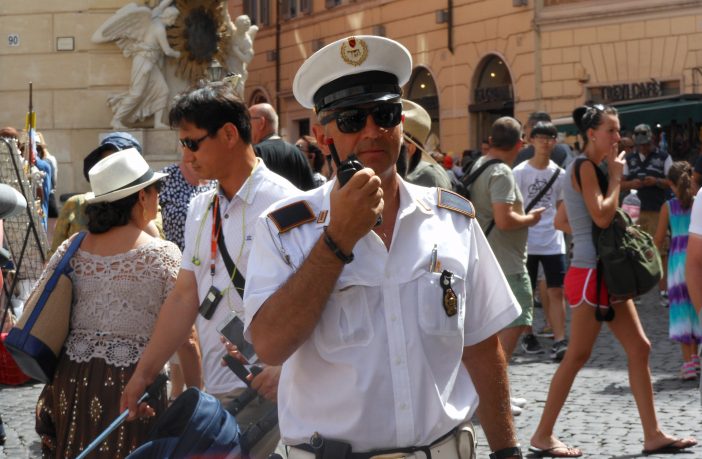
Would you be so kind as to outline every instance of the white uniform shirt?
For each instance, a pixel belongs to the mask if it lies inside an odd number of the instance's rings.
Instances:
[[[702,188],[697,192],[696,198],[693,202],[691,213],[691,220],[689,228],[689,233],[697,235],[702,237]]]
[[[350,442],[354,451],[361,452],[377,449],[429,444],[474,414],[479,398],[461,359],[464,346],[478,343],[502,329],[520,314],[520,308],[476,220],[454,211],[437,207],[437,189],[421,187],[401,182],[399,209],[390,252],[376,234],[371,232],[362,238],[353,249],[355,260],[344,267],[319,322],[310,338],[284,363],[278,390],[279,420],[282,439],[287,445],[306,443],[315,431],[325,437]],[[257,224],[245,296],[246,328],[262,304],[301,265],[330,219],[319,217],[316,222],[304,224],[280,235],[265,212]],[[454,273],[452,287],[458,297],[458,313],[450,318],[444,310],[438,272],[428,272],[433,245],[438,247],[438,259],[442,269]],[[277,203],[275,209],[304,198],[316,214],[330,209],[329,194],[334,180],[322,187]]]
[[[243,308],[241,298],[232,285],[224,262],[218,249],[215,268],[215,276],[211,277],[210,264],[210,246],[212,226],[212,210],[208,207],[213,201],[214,193],[219,193],[220,213],[222,220],[222,232],[230,256],[248,283],[247,262],[254,237],[255,224],[260,214],[273,203],[299,190],[282,177],[270,171],[261,160],[257,158],[257,166],[231,201],[227,200],[220,189],[205,192],[193,198],[189,206],[185,229],[185,245],[181,268],[194,272],[197,283],[199,303],[201,303],[212,285],[218,288],[224,295],[211,319],[207,320],[198,314],[196,322],[202,352],[204,384],[208,393],[215,394],[223,394],[246,385],[227,367],[222,367],[219,362],[225,354],[225,348],[221,342],[217,328],[227,317],[231,310],[243,317]],[[194,258],[199,259],[199,266],[192,262]],[[206,221],[201,225],[203,217]],[[242,235],[244,239],[242,248]]]

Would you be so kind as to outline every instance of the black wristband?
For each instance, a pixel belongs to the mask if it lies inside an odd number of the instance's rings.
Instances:
[[[327,233],[327,226],[324,226],[323,229],[324,232],[323,237],[324,241],[329,248],[334,254],[338,258],[345,264],[351,263],[354,259],[353,253],[348,254],[350,255],[345,255]]]
[[[521,450],[519,446],[511,447],[501,449],[490,454],[489,457],[491,459],[505,459],[514,457],[523,458]]]

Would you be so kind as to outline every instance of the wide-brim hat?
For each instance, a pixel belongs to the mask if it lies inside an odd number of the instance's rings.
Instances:
[[[393,40],[381,36],[358,35],[337,40],[316,52],[303,63],[293,80],[293,92],[297,101],[306,108],[314,108],[317,113],[323,110],[340,108],[372,102],[387,101],[400,98],[402,94],[402,85],[406,84],[410,77],[412,68],[411,54],[403,45]]]
[[[168,174],[153,171],[148,164],[135,148],[130,148],[112,154],[98,162],[89,172],[89,179],[92,190],[85,195],[87,203],[113,202],[128,196],[167,176]]]
[[[431,130],[431,118],[427,111],[420,105],[410,100],[403,99],[402,101],[404,118],[403,131],[405,135],[409,135],[423,146],[425,144]]]

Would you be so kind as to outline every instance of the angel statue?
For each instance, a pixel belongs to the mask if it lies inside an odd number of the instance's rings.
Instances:
[[[244,95],[244,89],[248,74],[247,68],[254,56],[253,41],[258,30],[258,26],[251,24],[250,18],[246,15],[239,15],[233,23],[227,16],[227,27],[231,29],[231,46],[229,56],[227,60],[227,66],[230,73],[236,74],[240,75],[235,91],[243,101]]]
[[[154,115],[154,128],[168,128],[161,118],[168,102],[169,90],[162,72],[162,54],[175,58],[180,56],[179,52],[171,48],[167,40],[166,27],[174,24],[179,13],[177,7],[169,6],[173,0],[162,0],[158,6],[152,9],[132,3],[126,5],[120,9],[96,30],[91,39],[96,43],[115,41],[122,50],[125,57],[132,57],[131,79],[129,91],[109,98],[108,103],[113,112],[111,127],[116,130],[125,129],[125,124],[142,120],[150,115]]]

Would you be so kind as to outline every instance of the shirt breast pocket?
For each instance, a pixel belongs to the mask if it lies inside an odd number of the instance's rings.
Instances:
[[[326,306],[319,323],[315,330],[315,341],[321,352],[331,353],[350,348],[368,345],[373,337],[374,330],[370,314],[368,302],[362,286],[350,286],[334,292]]]
[[[442,273],[425,273],[420,277],[418,285],[418,314],[420,327],[426,333],[432,335],[451,336],[462,334],[465,314],[465,280],[454,273],[451,278],[451,288],[456,296],[456,313],[450,316],[444,303],[451,300],[445,298],[445,293],[440,282]]]

